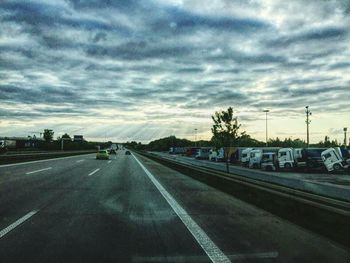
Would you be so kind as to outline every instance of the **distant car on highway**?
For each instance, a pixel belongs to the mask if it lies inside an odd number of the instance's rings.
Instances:
[[[130,151],[126,151],[125,154],[126,155],[131,155],[131,152]]]
[[[96,155],[96,159],[107,159],[105,160],[109,159],[109,155],[107,150],[99,150]]]

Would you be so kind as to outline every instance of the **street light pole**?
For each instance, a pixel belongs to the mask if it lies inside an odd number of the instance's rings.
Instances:
[[[309,120],[309,116],[313,115],[312,114],[310,110],[309,111],[309,106],[304,107],[306,108],[305,113],[306,113],[306,117],[307,131],[307,147],[309,147],[309,125],[311,122],[311,120]]]
[[[197,128],[194,129],[195,133],[195,147],[197,147]]]
[[[347,127],[345,127],[343,128],[344,134],[344,146],[347,147],[347,133],[346,135],[347,131]]]
[[[266,109],[267,110],[262,111],[266,113],[266,148],[268,145],[268,126],[267,119],[268,121],[267,117],[267,113],[270,111]]]
[[[68,138],[61,138],[61,149],[63,152],[64,148],[64,140],[72,140]]]

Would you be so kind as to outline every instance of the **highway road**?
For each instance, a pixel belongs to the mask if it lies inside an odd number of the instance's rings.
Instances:
[[[125,155],[124,151],[118,151],[118,155],[112,155],[110,160],[96,160],[92,154],[19,164],[4,165],[0,166],[0,262],[350,262],[350,250],[340,245],[233,197],[139,155]]]

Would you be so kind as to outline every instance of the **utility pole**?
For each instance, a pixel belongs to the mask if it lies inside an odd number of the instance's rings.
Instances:
[[[268,145],[268,126],[267,119],[268,121],[267,116],[267,115],[269,111],[270,110],[265,109],[267,110],[262,111],[266,113],[266,148]]]
[[[309,116],[313,115],[312,114],[310,110],[309,111],[309,106],[304,107],[306,108],[305,113],[306,113],[306,117],[307,131],[307,147],[309,147],[309,125],[311,122],[311,120],[309,120]]]
[[[347,133],[346,135],[347,131],[347,127],[345,127],[343,128],[344,134],[344,146],[347,147]]]

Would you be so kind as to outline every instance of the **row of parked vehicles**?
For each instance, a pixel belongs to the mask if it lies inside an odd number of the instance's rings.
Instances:
[[[337,172],[347,170],[349,169],[350,161],[350,155],[348,150],[344,148],[337,147],[333,148],[282,148],[271,150],[273,149],[246,149],[244,150],[246,157],[241,159],[242,164],[251,168],[260,168],[264,170],[276,171],[277,170],[304,170],[308,171],[313,170],[323,170],[325,169],[330,172],[335,171]]]
[[[175,147],[170,149],[169,153],[174,154],[181,154],[194,157],[198,159],[205,159],[218,162],[226,160],[225,156],[228,156],[228,160],[232,163],[240,164],[245,167],[272,171],[283,170],[300,170],[304,171],[319,170],[326,170],[330,172],[337,172],[346,170],[350,170],[350,152],[345,148],[338,147],[330,148],[291,148],[269,147],[259,147],[255,148],[239,147],[229,147],[216,150],[210,147],[189,147],[185,148]]]

